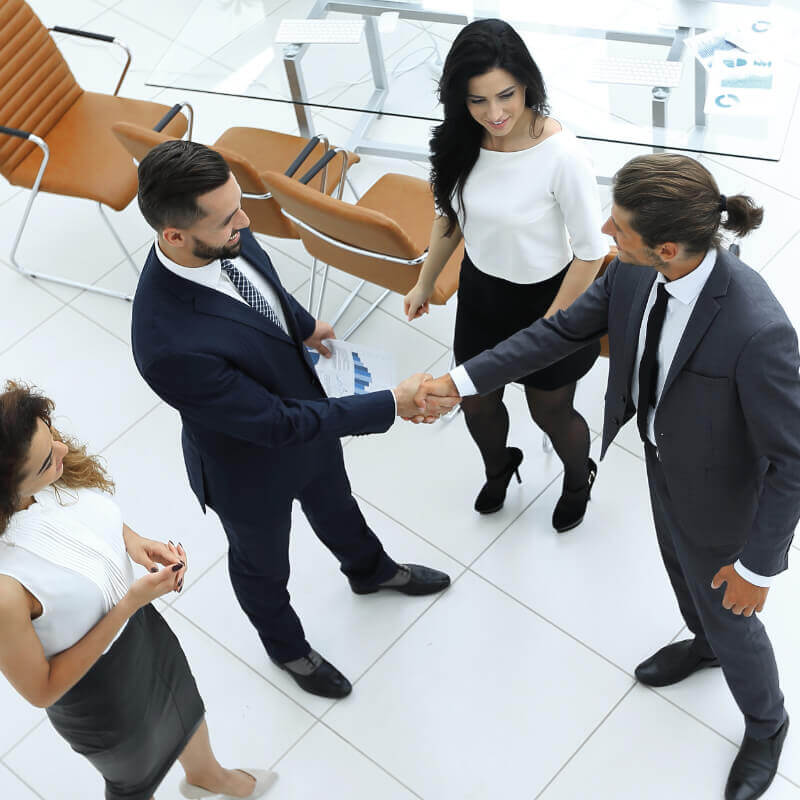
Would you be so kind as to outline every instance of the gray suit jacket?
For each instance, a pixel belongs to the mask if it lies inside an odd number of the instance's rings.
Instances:
[[[732,550],[740,547],[742,564],[758,574],[773,575],[787,568],[787,554],[800,513],[800,367],[797,338],[789,319],[762,278],[727,251],[719,250],[716,264],[697,301],[670,368],[655,417],[658,451],[675,509],[685,533],[700,546]],[[646,301],[657,272],[651,269],[616,261],[566,310],[539,321],[463,365],[481,395],[520,377],[545,367],[608,333],[611,353],[605,407],[601,459],[622,425],[636,414],[630,396],[640,326]]]

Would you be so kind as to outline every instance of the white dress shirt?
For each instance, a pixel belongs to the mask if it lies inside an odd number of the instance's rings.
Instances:
[[[717,254],[715,249],[710,249],[696,268],[686,275],[673,281],[667,281],[663,274],[659,273],[650,291],[640,326],[634,373],[632,377],[631,398],[634,406],[638,408],[639,386],[639,367],[644,351],[648,318],[655,301],[659,285],[664,283],[668,296],[666,312],[657,351],[658,371],[655,404],[648,412],[647,429],[649,442],[655,447],[654,419],[670,367],[697,300],[715,265]],[[462,364],[449,373],[461,397],[476,394],[477,389]],[[757,586],[766,587],[771,586],[771,578],[753,573],[738,561],[733,566],[742,578]]]
[[[222,269],[220,258],[202,267],[186,267],[178,264],[165,255],[161,248],[157,237],[155,243],[155,252],[162,265],[177,276],[223,293],[248,306],[245,299],[241,296],[228,276]],[[243,257],[227,259],[239,270],[262,295],[272,308],[285,330],[289,330],[283,310],[277,293],[262,274]]]

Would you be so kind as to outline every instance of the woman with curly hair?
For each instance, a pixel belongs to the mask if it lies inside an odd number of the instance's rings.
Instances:
[[[602,218],[590,159],[574,135],[549,114],[543,77],[522,39],[510,25],[498,19],[484,19],[468,24],[457,36],[447,56],[438,88],[445,118],[431,137],[431,181],[439,215],[433,226],[428,254],[416,285],[404,299],[405,313],[410,321],[427,312],[435,280],[463,237],[466,251],[461,268],[453,352],[459,365],[536,321],[569,306],[592,283],[609,248],[601,232]],[[599,354],[599,345],[593,344],[545,369],[521,378],[532,419],[548,435],[564,466],[563,490],[552,516],[553,527],[561,533],[582,522],[597,468],[589,456],[589,428],[573,404],[577,380],[589,371]],[[522,451],[507,445],[509,418],[501,389],[487,395],[464,397],[462,404],[467,427],[482,455],[487,479],[475,502],[475,510],[484,514],[498,511],[503,505],[509,483],[523,459]]]
[[[181,591],[188,560],[182,546],[144,539],[124,524],[119,507],[109,497],[115,486],[98,459],[70,438],[62,436],[51,424],[53,402],[25,385],[9,382],[0,396],[0,669],[20,695],[45,711],[57,732],[104,775],[106,800],[149,800],[176,759],[187,773],[180,788],[185,797],[260,798],[275,779],[274,773],[257,770],[226,770],[211,753],[204,706],[179,642],[151,602],[171,591]],[[144,566],[149,573],[135,580],[130,560]]]

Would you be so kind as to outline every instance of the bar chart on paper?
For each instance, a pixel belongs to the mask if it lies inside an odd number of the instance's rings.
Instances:
[[[367,392],[371,382],[371,374],[360,358],[358,352],[353,352],[352,355],[354,367],[354,380],[355,394],[362,394]]]
[[[324,340],[331,353],[331,358],[321,358],[318,352],[309,349],[308,354],[326,393],[330,397],[365,394],[390,388],[395,385],[393,359],[385,353],[361,345],[355,346],[345,342],[334,340]]]

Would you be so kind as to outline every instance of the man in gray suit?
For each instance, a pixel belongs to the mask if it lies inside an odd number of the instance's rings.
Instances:
[[[694,638],[667,645],[636,668],[637,680],[653,687],[672,684],[703,668],[720,666],[745,720],[745,736],[724,790],[726,800],[750,800],[764,793],[775,775],[788,723],[773,650],[763,625],[754,613],[763,609],[771,578],[787,568],[787,556],[800,512],[800,361],[796,334],[781,306],[758,274],[720,246],[719,225],[743,235],[760,224],[763,213],[747,196],[723,197],[709,171],[689,157],[659,153],[632,159],[615,177],[612,213],[602,229],[617,242],[618,256],[599,279],[566,310],[539,321],[435,381],[424,384],[416,399],[419,406],[427,395],[480,395],[546,366],[608,333],[610,352],[601,459],[622,425],[635,416],[644,445],[653,513],[660,549],[681,613]]]

